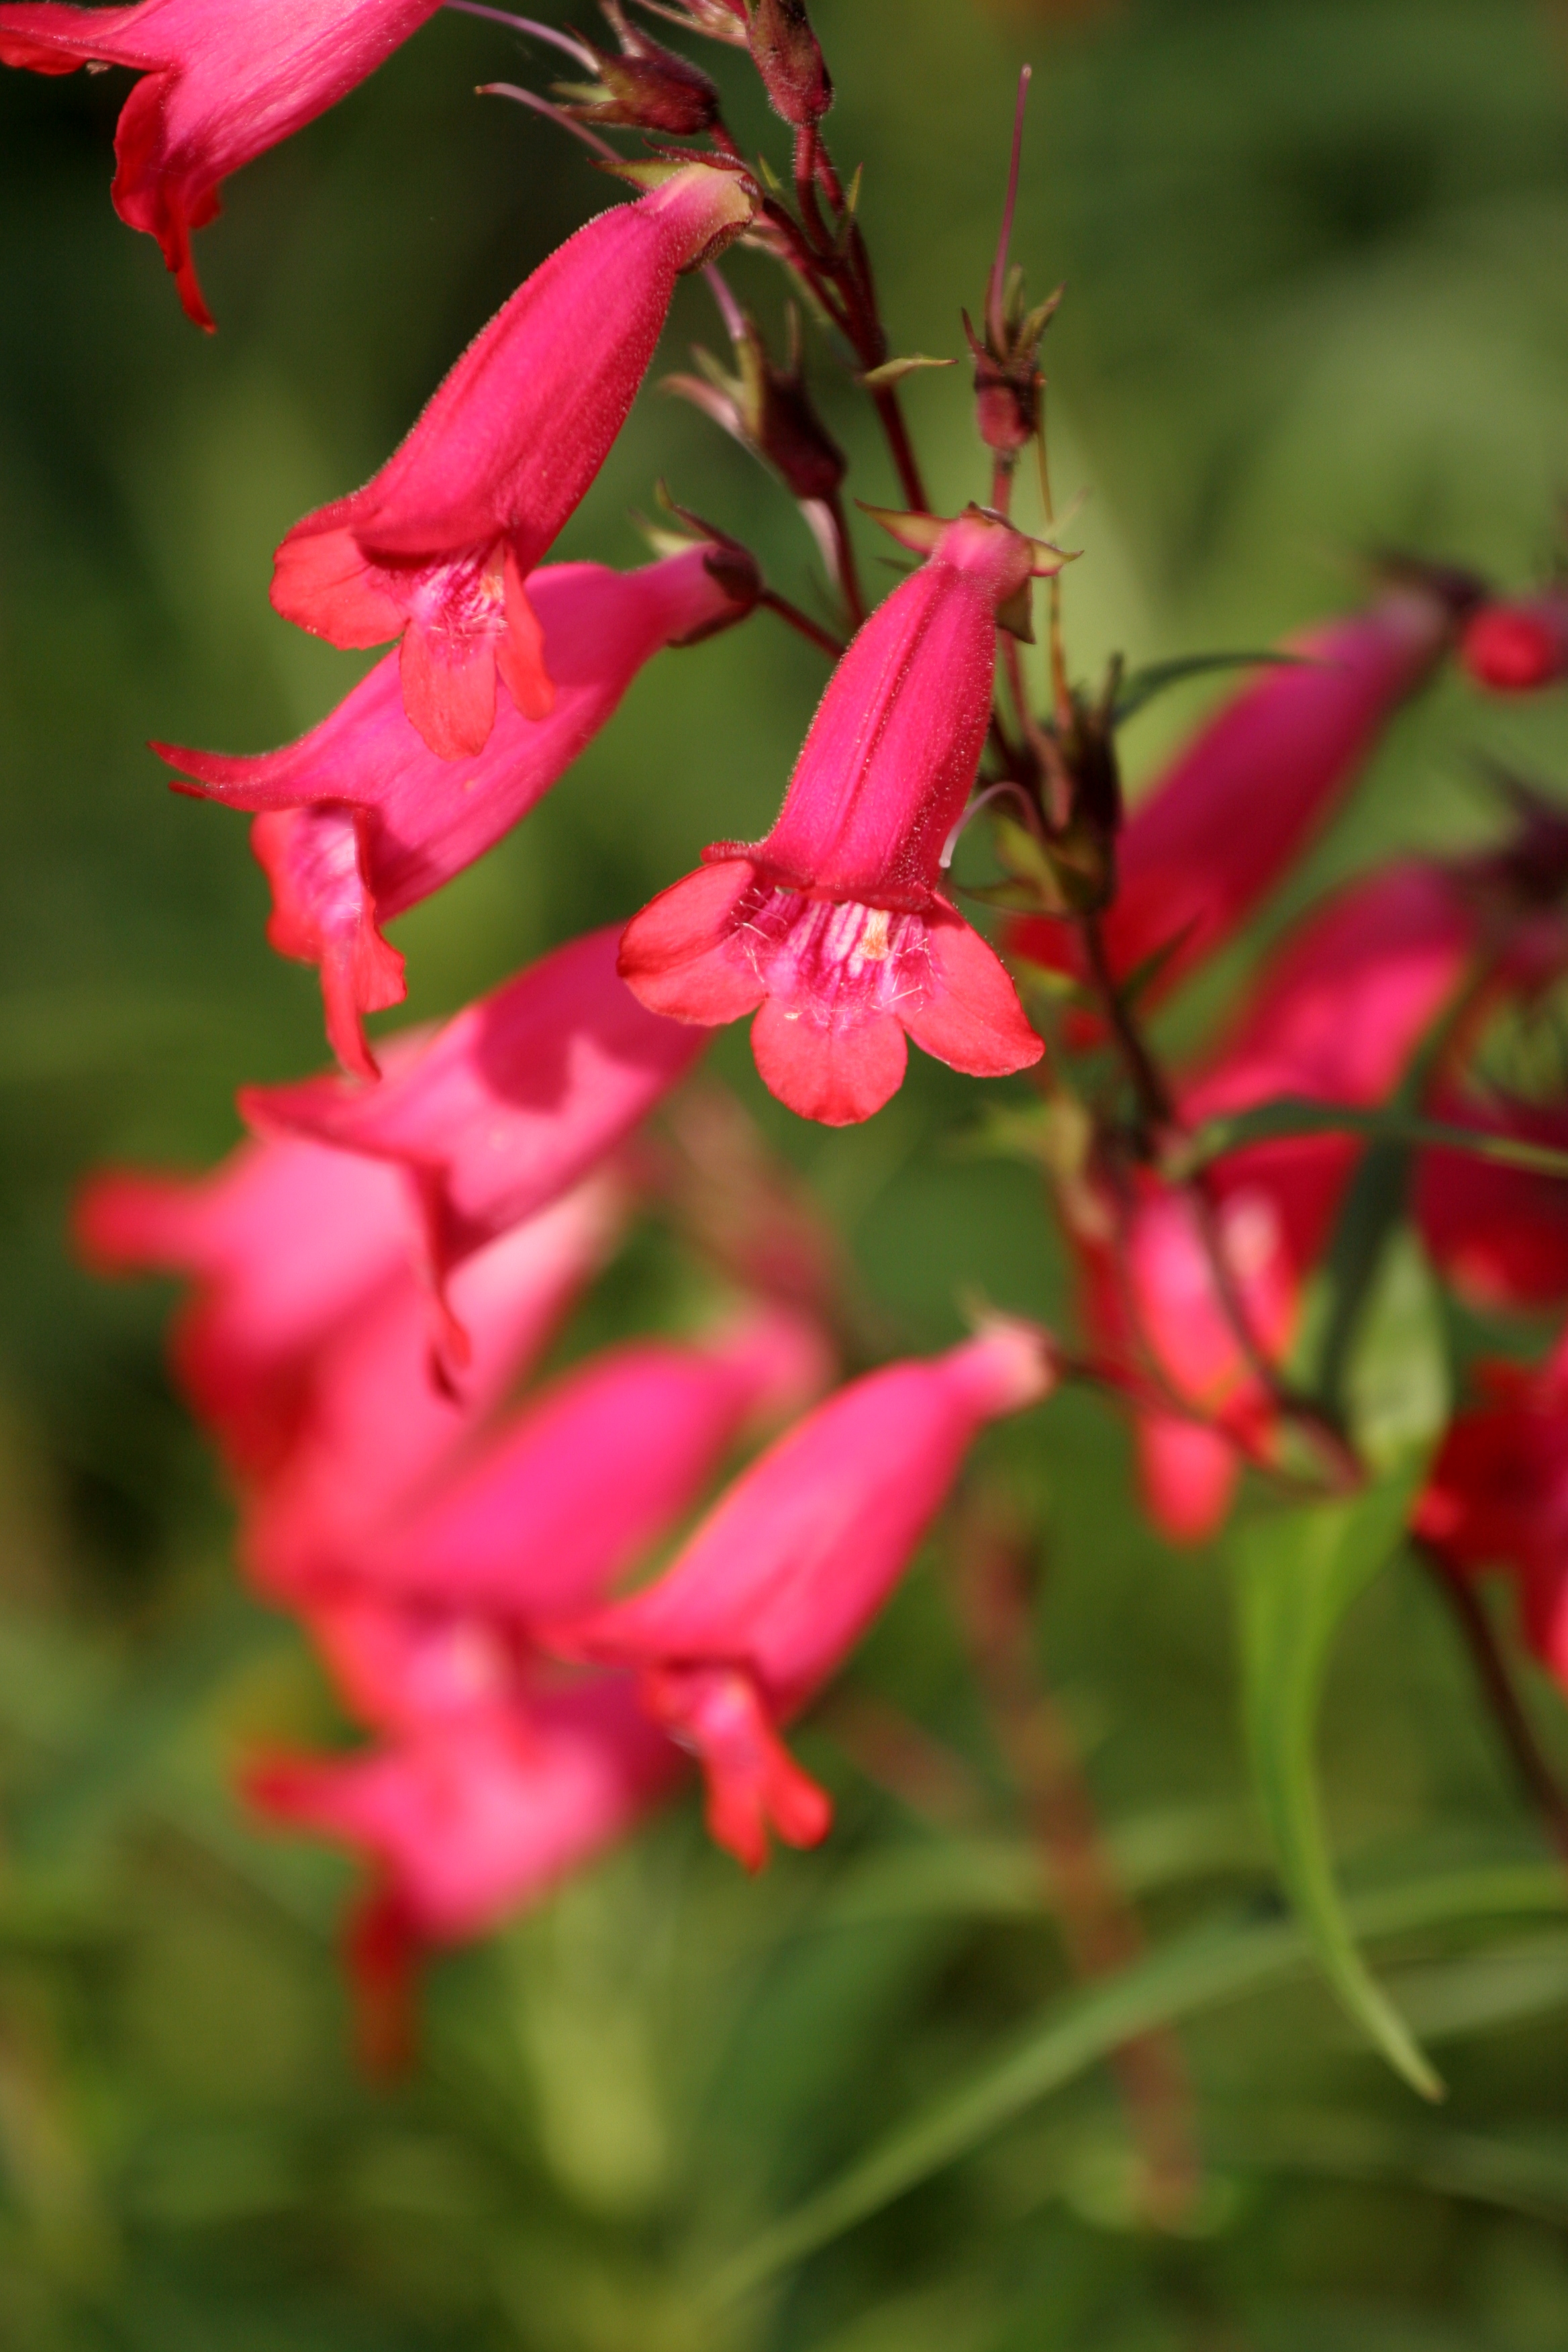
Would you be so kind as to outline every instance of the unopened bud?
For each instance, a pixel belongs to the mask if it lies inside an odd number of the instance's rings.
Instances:
[[[1560,591],[1533,598],[1483,604],[1468,621],[1460,643],[1462,666],[1477,682],[1497,693],[1526,693],[1556,683],[1568,675],[1568,597]]]
[[[748,0],[750,48],[771,104],[783,120],[798,129],[818,122],[833,104],[833,88],[819,45],[811,26],[804,0]]]
[[[963,314],[964,330],[974,361],[975,416],[978,434],[985,446],[1010,463],[1039,432],[1044,378],[1037,364],[1038,344],[1062,297],[1060,289],[1030,313],[1022,312],[1022,273],[1014,272],[1005,308],[989,320],[984,339],[976,331],[967,313]]]
[[[603,10],[620,45],[618,57],[594,51],[596,79],[591,84],[556,84],[556,94],[574,119],[604,126],[626,127],[679,137],[697,136],[708,131],[719,119],[721,97],[710,79],[693,63],[663,47],[626,20],[616,0],[602,0]]]

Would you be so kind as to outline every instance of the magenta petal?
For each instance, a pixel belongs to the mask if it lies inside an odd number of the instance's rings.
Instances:
[[[403,959],[383,938],[367,877],[367,818],[357,811],[299,808],[258,815],[252,828],[252,849],[273,887],[274,911],[267,928],[269,943],[281,954],[319,965],[329,1042],[345,1071],[373,1080],[379,1072],[364,1035],[362,1015],[399,1003],[405,994]]]
[[[433,1267],[442,1277],[476,1249],[556,1198],[614,1150],[689,1068],[707,1043],[705,1033],[657,1018],[643,1008],[617,975],[614,929],[575,940],[466,1010],[426,1041],[405,1043],[399,1066],[371,1089],[331,1077],[242,1092],[241,1111],[263,1133],[290,1132],[400,1167],[412,1181],[426,1217]]]
[[[904,1032],[896,1017],[885,1012],[843,1024],[816,1021],[809,1002],[802,1006],[771,996],[759,1011],[752,1027],[752,1044],[757,1069],[771,1092],[796,1114],[834,1127],[861,1122],[884,1107],[902,1084],[908,1058]]]
[[[664,891],[628,923],[620,942],[618,969],[626,985],[647,1010],[679,1021],[717,1027],[753,1011],[763,994],[763,983],[735,939],[737,908],[757,879],[752,866],[739,858],[705,866]]]
[[[634,203],[616,206],[585,225],[531,275],[458,361],[397,450],[368,485],[298,522],[279,547],[272,599],[283,615],[336,643],[361,643],[379,604],[394,614],[389,636],[411,623],[427,640],[408,670],[409,714],[431,744],[467,755],[482,747],[480,677],[493,681],[498,654],[524,716],[547,715],[551,688],[531,634],[523,585],[593,482],[624,422],[658,341],[678,276],[750,221],[752,203],[736,176],[694,160]]]
[[[1140,1417],[1137,1425],[1138,1449],[1146,1506],[1155,1525],[1173,1543],[1197,1544],[1208,1540],[1225,1522],[1240,1474],[1240,1459],[1234,1446],[1216,1430],[1171,1415],[1150,1413]]]
[[[91,60],[127,65],[148,76],[132,92],[120,119],[113,199],[121,219],[158,238],[188,313],[200,326],[212,326],[191,264],[190,234],[216,217],[220,180],[317,117],[374,70],[435,11],[439,0],[142,0],[140,5],[82,7],[36,1],[0,7],[0,62],[46,72],[67,72]]]
[[[397,655],[380,661],[330,715],[297,742],[265,754],[236,757],[154,744],[161,756],[207,795],[267,817],[252,840],[272,879],[277,909],[270,935],[281,952],[324,962],[332,945],[339,972],[322,978],[337,1017],[333,1041],[346,1067],[369,1073],[370,1055],[356,1054],[342,968],[353,961],[354,1002],[362,1013],[400,1000],[392,950],[374,947],[359,919],[373,902],[374,925],[384,925],[475,862],[537,803],[613,713],[639,669],[658,649],[740,616],[745,593],[710,570],[705,549],[694,549],[626,574],[588,563],[542,567],[529,582],[530,610],[538,619],[556,697],[548,719],[525,719],[516,700],[516,683],[498,699],[490,737],[476,759],[459,765],[441,758],[417,734],[404,712]],[[351,935],[357,942],[351,960],[342,951]]]
[[[385,1748],[333,1759],[281,1759],[251,1770],[247,1784],[250,1799],[268,1818],[316,1832],[373,1856],[384,1871],[403,1914],[423,1939],[434,1944],[476,1935],[542,1896],[560,1879],[627,1832],[679,1780],[684,1762],[674,1744],[640,1712],[625,1680],[606,1678],[515,1706],[491,1706]]]
[[[1025,1016],[1011,980],[994,950],[954,912],[944,910],[929,918],[927,934],[931,970],[929,990],[902,1018],[910,1038],[926,1053],[954,1068],[977,1076],[1002,1076],[1031,1066],[1044,1055],[1044,1045]]]
[[[455,635],[415,619],[409,623],[401,642],[400,677],[404,706],[409,720],[426,745],[440,760],[449,762],[474,758],[484,751],[493,727],[497,693],[495,639],[478,635]]]

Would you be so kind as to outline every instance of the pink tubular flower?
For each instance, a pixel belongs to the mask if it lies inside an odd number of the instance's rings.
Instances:
[[[434,13],[440,0],[140,0],[140,5],[86,7],[26,0],[0,7],[0,62],[48,74],[66,74],[89,63],[129,67],[143,75],[121,111],[116,139],[115,208],[125,223],[157,237],[189,318],[209,331],[214,325],[198,285],[190,248],[191,234],[217,217],[219,182],[314,119],[369,75]]]
[[[87,1187],[77,1210],[77,1240],[91,1262],[117,1271],[151,1267],[194,1276],[198,1286],[176,1329],[174,1360],[195,1412],[213,1431],[257,1511],[256,1495],[316,1493],[319,1513],[363,1528],[427,1477],[544,1347],[576,1295],[605,1256],[624,1215],[624,1186],[600,1173],[466,1263],[452,1283],[453,1307],[470,1339],[470,1356],[460,1392],[437,1378],[431,1362],[429,1296],[414,1265],[417,1223],[395,1171],[290,1138],[245,1145],[210,1176],[194,1179],[109,1172]]]
[[[540,1895],[626,1832],[674,1786],[683,1768],[679,1752],[637,1706],[629,1679],[607,1676],[516,1705],[477,1706],[437,1719],[387,1748],[331,1759],[277,1759],[249,1775],[247,1791],[269,1817],[370,1851],[387,1871],[407,1928],[420,1942],[441,1943],[475,1936]]]
[[[747,1425],[802,1407],[826,1377],[822,1344],[810,1326],[782,1310],[759,1310],[702,1346],[637,1340],[597,1354],[523,1407],[466,1461],[423,1487],[399,1469],[392,1494],[373,1517],[353,1483],[363,1455],[343,1444],[341,1419],[265,1497],[251,1541],[262,1573],[273,1591],[296,1601],[360,1587],[384,1601],[484,1613],[519,1627],[589,1607],[696,1499]],[[392,1432],[381,1431],[376,1444],[390,1457]]]
[[[77,1204],[76,1238],[89,1261],[106,1270],[157,1269],[194,1276],[197,1292],[176,1328],[174,1359],[193,1409],[216,1432],[232,1468],[249,1475],[268,1471],[293,1437],[313,1356],[326,1336],[405,1270],[417,1226],[395,1171],[297,1139],[242,1146],[213,1175],[193,1178],[110,1171],[92,1180]]]
[[[268,934],[280,952],[320,964],[329,1037],[342,1066],[360,1076],[374,1076],[362,1015],[400,1002],[405,993],[402,960],[385,942],[381,926],[413,907],[484,854],[541,799],[611,716],[638,669],[659,648],[705,635],[749,610],[751,588],[733,561],[714,561],[712,550],[695,548],[626,575],[587,563],[548,568],[534,575],[531,592],[557,698],[548,719],[526,721],[509,699],[500,702],[489,740],[465,775],[430,751],[404,713],[396,656],[386,656],[330,716],[297,743],[267,755],[232,758],[161,745],[153,747],[205,795],[258,814],[252,843],[271,884],[275,906]]]
[[[362,2051],[374,2072],[405,2063],[411,2046],[411,1975],[422,1950],[479,1935],[531,1904],[628,1833],[674,1790],[686,1768],[679,1750],[640,1709],[626,1678],[606,1677],[520,1702],[498,1700],[437,1717],[383,1747],[334,1757],[277,1758],[251,1770],[246,1790],[258,1810],[279,1825],[312,1832],[369,1857],[379,1883],[351,1928],[348,1953],[359,1996]]]
[[[1238,1308],[1258,1352],[1275,1362],[1287,1351],[1302,1283],[1326,1241],[1360,1148],[1352,1137],[1330,1135],[1256,1145],[1217,1162],[1209,1180],[1215,1204],[1213,1239],[1228,1270],[1229,1298],[1220,1290],[1192,1201],[1149,1183],[1134,1208],[1121,1246],[1086,1249],[1089,1320],[1113,1356],[1145,1354],[1179,1399],[1217,1427],[1152,1410],[1139,1416],[1140,1454],[1150,1516],[1173,1541],[1202,1541],[1225,1519],[1239,1470],[1239,1453],[1266,1442],[1271,1409],[1232,1311]],[[1282,1097],[1372,1106],[1388,1096],[1458,983],[1476,937],[1476,911],[1456,879],[1436,866],[1407,865],[1386,869],[1341,893],[1302,925],[1268,970],[1235,1036],[1179,1091],[1182,1119],[1193,1127]]]
[[[526,583],[595,478],[630,407],[660,335],[677,277],[735,235],[751,217],[751,199],[733,174],[696,163],[675,170],[643,197],[596,216],[542,264],[487,326],[446,378],[405,440],[369,485],[297,523],[279,547],[271,601],[283,616],[345,648],[401,640],[401,684],[407,715],[431,750],[444,760],[471,759],[486,747],[495,713],[497,673],[525,719],[548,717],[556,693]]]
[[[618,1144],[687,1071],[703,1049],[707,1038],[646,1013],[616,976],[615,931],[606,929],[571,942],[465,1010],[422,1044],[409,1040],[382,1083],[367,1087],[334,1076],[240,1093],[241,1112],[262,1135],[293,1135],[404,1171],[422,1213],[431,1267],[439,1284],[468,1255],[566,1191]],[[458,1361],[463,1342],[452,1334]]]
[[[1482,1309],[1546,1307],[1568,1303],[1568,1187],[1562,1179],[1498,1163],[1462,1150],[1429,1150],[1419,1155],[1415,1213],[1427,1251],[1445,1277],[1470,1302]],[[1435,1118],[1488,1133],[1568,1152],[1568,1108],[1496,1100],[1481,1102],[1451,1089],[1436,1097],[1430,1108]]]
[[[1560,590],[1535,597],[1483,604],[1468,622],[1460,643],[1460,661],[1475,682],[1500,694],[1535,691],[1568,677],[1568,595]]]
[[[469,1258],[451,1279],[452,1310],[468,1337],[469,1352],[459,1383],[443,1376],[432,1358],[429,1297],[407,1257],[374,1297],[323,1333],[299,1381],[299,1402],[288,1448],[248,1489],[242,1529],[242,1555],[263,1591],[289,1597],[309,1588],[311,1577],[340,1575],[370,1554],[382,1529],[402,1526],[443,1475],[450,1475],[519,1377],[535,1363],[620,1234],[626,1205],[625,1187],[601,1172]]]
[[[647,1008],[687,1023],[722,1024],[756,1011],[751,1042],[767,1087],[798,1114],[837,1126],[867,1118],[898,1090],[906,1065],[905,1033],[934,1057],[976,1076],[1001,1076],[1032,1066],[1043,1050],[996,956],[961,918],[939,886],[943,853],[970,793],[989,721],[998,611],[1023,592],[1035,568],[1057,569],[1059,557],[974,510],[932,532],[931,559],[873,614],[837,667],[802,751],[778,821],[763,842],[710,845],[701,869],[662,893],[626,929],[621,970]]]
[[[1306,632],[1288,644],[1304,666],[1263,670],[1207,723],[1131,813],[1117,842],[1119,892],[1103,920],[1111,967],[1121,980],[1163,952],[1147,987],[1156,995],[1169,990],[1225,942],[1284,875],[1367,758],[1394,711],[1428,677],[1451,635],[1452,613],[1436,593],[1401,587],[1360,614]],[[1029,918],[1014,924],[1009,940],[1018,954],[1052,969],[1079,970],[1077,943],[1067,926],[1049,918]]]
[[[640,1669],[645,1705],[700,1757],[709,1783],[709,1825],[716,1840],[752,1869],[765,1860],[769,1823],[788,1843],[814,1844],[826,1833],[832,1813],[826,1794],[795,1765],[776,1733],[837,1667],[895,1588],[983,1423],[1043,1399],[1053,1382],[1047,1339],[1031,1327],[997,1320],[972,1341],[936,1359],[896,1364],[844,1388],[763,1454],[730,1488],[662,1577],[626,1600],[541,1636],[563,1654]]]
[[[1562,1685],[1568,1689],[1568,1339],[1560,1339],[1552,1354],[1534,1374],[1510,1364],[1491,1364],[1481,1370],[1489,1402],[1460,1413],[1451,1425],[1413,1519],[1414,1529],[1452,1570],[1468,1575],[1493,1569],[1511,1572],[1517,1586],[1526,1635],[1532,1648]]]
[[[616,1578],[690,1507],[729,1447],[751,1423],[799,1410],[828,1371],[816,1328],[782,1310],[760,1308],[696,1347],[648,1341],[609,1350],[563,1377],[418,1500],[399,1471],[403,1507],[370,1516],[363,1498],[333,1493],[331,1473],[353,1483],[366,1467],[353,1449],[333,1458],[331,1443],[302,1459],[305,1479],[283,1482],[261,1530],[275,1571],[287,1561],[307,1623],[351,1712],[384,1739],[384,1747],[343,1757],[276,1760],[250,1778],[251,1795],[271,1817],[337,1838],[371,1854],[383,1884],[353,1939],[360,1989],[370,2023],[402,2028],[410,1964],[421,1947],[477,1933],[535,1897],[629,1828],[672,1787],[683,1768],[679,1750],[638,1706],[626,1676],[556,1687],[533,1649],[538,1620],[597,1605]]]

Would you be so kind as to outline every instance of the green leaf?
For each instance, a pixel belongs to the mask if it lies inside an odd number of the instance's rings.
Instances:
[[[1224,651],[1176,657],[1141,667],[1125,677],[1112,707],[1112,725],[1120,727],[1162,692],[1189,677],[1228,668],[1257,666],[1290,667],[1317,667],[1311,657],[1268,650],[1265,651]]]
[[[1175,1939],[1115,1978],[1068,1994],[1004,2053],[979,2066],[970,2079],[890,2134],[882,2143],[745,2247],[710,2284],[710,2304],[731,2302],[809,2255],[973,2148],[1131,2038],[1285,1979],[1310,1964],[1314,1952],[1305,1924],[1288,1917],[1233,1912]],[[1525,1864],[1434,1874],[1367,1895],[1350,1906],[1351,1925],[1364,1937],[1399,1937],[1436,1927],[1524,1915],[1562,1916],[1568,1906],[1568,1886],[1556,1864]]]
[[[1426,1454],[1445,1428],[1452,1403],[1444,1322],[1437,1287],[1417,1238],[1410,1227],[1399,1227],[1386,1244],[1357,1318],[1358,1339],[1343,1381],[1348,1422],[1359,1454],[1376,1471],[1388,1474]]]
[[[1255,1780],[1284,1884],[1311,1940],[1315,1958],[1346,2010],[1400,2074],[1425,2097],[1441,2097],[1444,2088],[1394,2009],[1368,1972],[1352,1938],[1334,1883],[1313,1758],[1314,1729],[1331,1642],[1343,1614],[1399,1546],[1422,1470],[1416,1461],[1352,1497],[1270,1514],[1246,1526],[1234,1539],[1240,1624],[1244,1715]]]
[[[957,363],[952,359],[918,353],[890,359],[863,374],[860,379],[863,388],[872,392],[894,387],[910,373],[931,369],[946,369]]]
[[[1240,1112],[1204,1122],[1171,1156],[1165,1171],[1174,1179],[1184,1178],[1224,1156],[1260,1142],[1331,1132],[1354,1133],[1390,1142],[1455,1150],[1506,1166],[1568,1181],[1568,1153],[1522,1139],[1426,1118],[1394,1108],[1374,1108],[1283,1097]]]

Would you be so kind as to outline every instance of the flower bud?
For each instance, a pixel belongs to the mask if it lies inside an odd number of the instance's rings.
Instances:
[[[1559,593],[1526,599],[1483,604],[1468,622],[1460,643],[1460,663],[1477,683],[1497,693],[1524,693],[1540,689],[1568,677],[1568,595]]]
[[[601,0],[602,8],[619,42],[619,57],[595,51],[596,80],[589,84],[559,84],[554,87],[568,113],[579,120],[600,125],[637,129],[681,138],[697,136],[710,130],[719,117],[721,100],[715,84],[698,66],[667,48],[627,22],[616,0]]]
[[[750,47],[771,105],[783,120],[797,128],[816,125],[833,104],[833,88],[819,45],[809,22],[804,0],[748,0]]]

